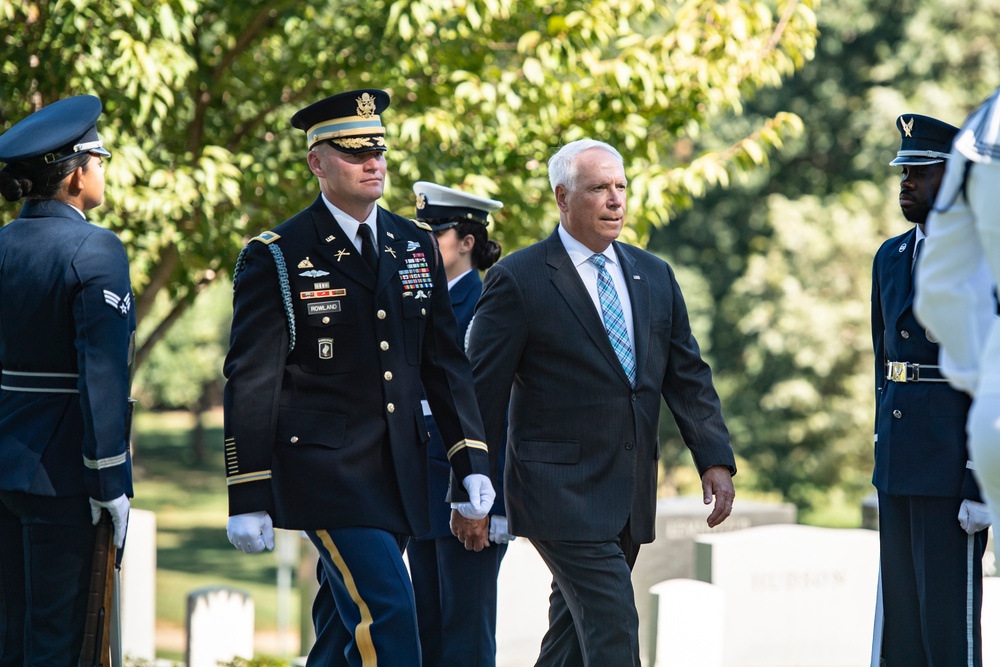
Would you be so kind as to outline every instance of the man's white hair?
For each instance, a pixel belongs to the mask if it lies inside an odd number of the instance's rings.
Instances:
[[[624,169],[624,161],[622,155],[611,145],[601,141],[589,139],[582,139],[567,144],[560,148],[548,161],[548,172],[551,189],[555,191],[556,186],[561,185],[571,190],[575,189],[578,172],[576,165],[576,158],[582,153],[588,150],[597,148],[605,151],[614,156]]]

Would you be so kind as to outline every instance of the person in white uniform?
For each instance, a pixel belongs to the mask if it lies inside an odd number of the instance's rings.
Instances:
[[[996,285],[1000,270],[1000,95],[999,89],[968,117],[956,138],[930,221],[930,232],[918,269],[918,286],[915,310],[918,317],[940,340],[942,372],[955,387],[974,397],[967,424],[971,464],[994,523],[1000,516],[1000,373],[996,372],[1000,359],[1000,329],[997,325]],[[965,521],[989,521],[984,506],[974,505],[963,509],[969,513]]]

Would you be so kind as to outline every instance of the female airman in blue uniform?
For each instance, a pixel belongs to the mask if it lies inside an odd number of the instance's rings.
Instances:
[[[60,100],[23,119],[0,136],[0,193],[10,202],[26,199],[19,217],[0,229],[0,643],[0,665],[67,666],[79,664],[96,522],[104,508],[112,515],[117,546],[122,546],[132,490],[131,465],[126,433],[130,346],[135,326],[127,256],[115,233],[87,222],[84,212],[101,204],[104,196],[104,159],[108,157],[95,127],[103,106],[96,97],[85,95]]]

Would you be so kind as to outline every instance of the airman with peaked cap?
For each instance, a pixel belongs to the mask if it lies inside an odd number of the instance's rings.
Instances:
[[[102,104],[98,98],[90,95],[81,95],[57,101],[28,116],[0,136],[0,162],[10,163],[15,162],[49,164],[64,161],[83,152],[105,157],[111,156],[97,134],[96,122],[102,111]]]
[[[931,117],[914,114],[903,114],[897,118],[896,125],[901,137],[901,144],[896,156],[889,164],[894,166],[903,165],[921,166],[944,162],[948,158],[953,140],[958,131],[956,127]]]
[[[477,221],[487,226],[489,212],[502,208],[503,202],[475,195],[452,188],[425,181],[419,181],[413,184],[413,190],[416,196],[416,219],[426,223],[435,231],[441,231],[454,226],[464,220]]]
[[[80,663],[97,524],[104,510],[111,514],[117,547],[123,544],[132,492],[131,460],[127,434],[129,359],[135,322],[126,251],[114,231],[89,223],[85,213],[102,203],[105,187],[103,162],[109,155],[97,134],[96,123],[103,106],[97,97],[83,95],[59,100],[25,117],[0,136],[0,194],[11,203],[26,199],[17,218],[0,228],[0,434],[0,579],[0,665],[67,665]]]

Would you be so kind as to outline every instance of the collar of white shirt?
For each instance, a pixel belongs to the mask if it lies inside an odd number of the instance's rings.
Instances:
[[[323,202],[359,251],[361,247],[361,242],[358,236],[358,232],[360,224],[368,224],[372,231],[377,246],[378,241],[377,216],[378,206],[373,206],[371,212],[365,220],[359,221],[334,205],[322,194]]]
[[[574,266],[578,268],[589,260],[595,253],[578,240],[571,236],[567,230],[560,223],[558,230],[559,236]],[[618,259],[614,249],[613,244],[610,244],[602,253],[610,264],[618,264]]]

